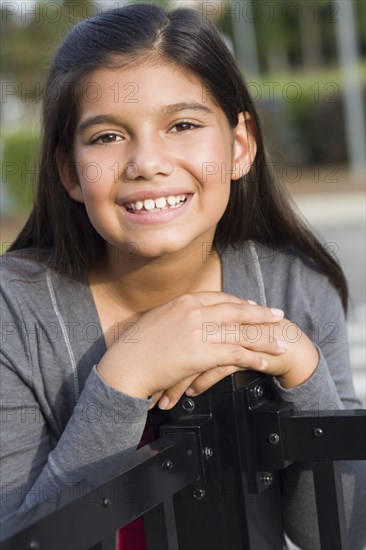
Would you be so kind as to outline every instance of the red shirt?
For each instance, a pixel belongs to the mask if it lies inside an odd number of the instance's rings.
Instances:
[[[147,550],[147,546],[144,526],[143,517],[140,517],[135,520],[123,528],[118,531],[118,539],[117,550]]]

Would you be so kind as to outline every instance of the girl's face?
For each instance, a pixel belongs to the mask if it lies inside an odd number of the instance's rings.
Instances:
[[[225,114],[211,99],[198,80],[166,64],[142,64],[133,67],[118,69],[100,69],[93,73],[83,87],[74,145],[75,177],[68,168],[64,152],[58,152],[58,166],[63,183],[72,198],[85,204],[92,225],[110,246],[129,249],[145,257],[156,257],[178,252],[190,247],[212,242],[217,224],[226,209],[229,197],[231,179],[236,179],[247,172],[253,159],[255,144],[248,134],[243,114],[235,130],[229,127]]]

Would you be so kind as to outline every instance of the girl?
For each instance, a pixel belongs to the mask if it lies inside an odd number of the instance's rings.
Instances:
[[[299,409],[359,408],[352,385],[342,304],[347,304],[346,282],[340,268],[296,215],[269,169],[258,118],[235,62],[213,25],[194,10],[181,9],[167,13],[156,6],[139,4],[109,11],[78,24],[66,38],[55,57],[45,89],[43,119],[43,142],[37,198],[28,221],[2,262],[3,291],[3,333],[2,380],[4,419],[2,430],[2,502],[4,519],[28,508],[84,478],[88,471],[118,460],[137,446],[143,434],[148,409],[155,405],[168,410],[183,394],[196,395],[238,369],[254,369],[270,374],[280,399],[294,401]],[[319,544],[313,529],[315,508],[309,479],[292,466],[284,474],[285,531],[303,548],[314,550]],[[362,512],[354,492],[347,486],[348,522],[353,525],[353,548],[359,547]],[[123,531],[122,550],[143,550],[144,540],[132,539],[131,529]],[[326,337],[329,324],[336,329],[336,338]],[[349,471],[350,483],[354,482],[356,467]],[[316,338],[315,327],[320,327],[321,338]]]

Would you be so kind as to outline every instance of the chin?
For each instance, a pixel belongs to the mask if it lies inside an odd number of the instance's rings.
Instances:
[[[178,242],[176,240],[173,242],[157,242],[146,244],[141,243],[138,247],[137,252],[138,255],[149,258],[161,258],[167,256],[176,254],[182,251],[186,248],[189,243]]]
[[[138,252],[141,256],[153,259],[154,258],[161,258],[166,257],[179,253],[182,249],[179,247],[174,246],[176,247],[170,246],[172,247],[157,247],[156,249],[152,250],[151,249],[147,251],[145,250]]]

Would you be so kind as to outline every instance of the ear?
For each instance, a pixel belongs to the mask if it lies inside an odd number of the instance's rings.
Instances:
[[[239,113],[238,118],[238,124],[234,130],[233,160],[232,167],[232,174],[231,179],[236,180],[248,173],[254,161],[257,150],[257,146],[253,130],[251,118],[249,113],[245,112],[246,113]]]
[[[66,150],[64,146],[58,145],[56,152],[56,162],[58,170],[59,176],[63,186],[67,192],[70,197],[76,201],[84,203],[83,195],[76,172],[75,168],[75,164],[71,161],[70,157]]]

